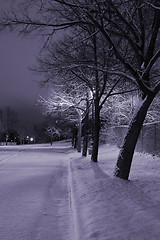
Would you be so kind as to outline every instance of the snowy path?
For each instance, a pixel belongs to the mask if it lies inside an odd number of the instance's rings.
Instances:
[[[60,144],[56,143],[52,146],[47,145],[21,146],[10,146],[0,147],[0,239],[3,240],[54,240],[71,239],[70,232],[71,227],[70,224],[70,208],[68,182],[68,170],[67,151],[70,145],[67,143]]]

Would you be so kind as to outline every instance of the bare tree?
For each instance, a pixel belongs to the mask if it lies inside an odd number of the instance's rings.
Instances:
[[[57,127],[52,126],[48,126],[47,129],[46,128],[48,134],[49,134],[51,141],[51,146],[52,144],[53,138],[59,137],[58,138],[59,140],[61,133],[60,129],[55,128]]]
[[[93,143],[92,160],[97,163],[98,153],[99,140],[100,124],[100,116],[101,110],[104,104],[107,100],[117,89],[121,81],[121,90],[122,88],[122,81],[124,81],[124,77],[114,76],[108,73],[108,69],[112,69],[113,65],[115,66],[115,61],[112,50],[106,44],[103,40],[101,34],[100,35],[93,29],[85,28],[83,32],[76,29],[73,34],[72,32],[67,36],[63,37],[63,40],[60,40],[54,43],[43,52],[43,56],[38,59],[38,66],[34,70],[44,74],[45,82],[51,82],[57,85],[58,80],[56,78],[61,79],[61,84],[65,86],[69,84],[71,85],[76,83],[81,84],[81,83],[85,84],[87,88],[90,93],[92,100],[93,109],[92,113],[93,125]]]
[[[66,116],[69,120],[70,121],[74,124],[76,123],[78,127],[78,147],[77,145],[78,152],[81,152],[81,141],[82,125],[82,121],[88,111],[85,104],[86,99],[81,87],[81,91],[79,91],[81,86],[77,86],[79,87],[76,87],[76,92],[73,88],[70,92],[65,91],[67,90],[62,90],[58,91],[52,90],[51,93],[47,99],[45,99],[41,97],[39,101],[44,105],[47,113],[52,114],[57,114],[60,112],[67,113]],[[83,89],[85,88],[81,85]]]
[[[160,15],[160,4],[158,0],[141,0],[133,0],[129,1],[121,0],[95,0],[97,1],[89,0],[78,1],[72,0],[58,0],[45,2],[38,0],[37,1],[26,3],[26,8],[23,8],[23,14],[17,14],[19,11],[15,11],[9,17],[7,14],[3,15],[3,20],[1,20],[1,28],[7,27],[11,28],[20,27],[20,31],[26,34],[34,31],[38,32],[42,30],[49,41],[55,32],[55,31],[77,26],[82,29],[84,25],[93,27],[102,34],[103,38],[113,51],[118,65],[112,69],[102,68],[108,73],[125,77],[131,82],[135,82],[141,91],[141,98],[136,110],[130,122],[129,127],[120,151],[115,171],[115,175],[124,179],[128,179],[133,156],[138,137],[147,113],[149,107],[160,89],[159,73],[157,68],[158,60],[160,56],[159,41]]]

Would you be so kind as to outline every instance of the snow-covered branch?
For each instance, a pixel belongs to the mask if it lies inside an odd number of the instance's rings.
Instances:
[[[86,99],[81,92],[81,95],[77,90],[76,94],[74,91],[74,94],[70,93],[67,93],[63,91],[58,91],[52,90],[48,98],[46,99],[42,97],[39,98],[39,102],[43,105],[45,106],[47,112],[51,113],[54,111],[61,112],[65,112],[69,114],[73,111],[74,112],[81,116],[84,114],[85,114],[86,109],[85,108]]]

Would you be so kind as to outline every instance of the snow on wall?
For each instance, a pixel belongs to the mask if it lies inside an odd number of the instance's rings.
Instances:
[[[137,143],[136,150],[136,151],[140,152],[144,152],[149,153],[156,155],[160,155],[160,122],[154,122],[156,123],[152,123],[144,124],[143,126]],[[122,125],[124,126],[120,126],[109,128],[108,127],[105,137],[106,143],[114,144],[119,147],[120,147],[123,141],[123,139],[127,130],[128,125]]]

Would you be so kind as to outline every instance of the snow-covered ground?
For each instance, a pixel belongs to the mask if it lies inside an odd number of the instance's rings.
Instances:
[[[81,154],[70,148],[71,143],[63,141],[49,145],[1,146],[0,153],[0,240],[9,240],[13,239],[18,240],[59,240],[63,239],[68,240],[160,240],[160,234],[160,158],[145,154],[136,153],[134,157],[130,175],[130,181],[122,180],[113,176],[113,172],[119,150],[115,146],[104,145],[100,147],[99,160],[98,164],[90,162],[90,155],[87,158],[81,157]]]
[[[72,199],[74,211],[75,235],[75,240],[88,240],[92,239],[99,240],[156,240],[160,239],[160,162],[160,158],[145,154],[135,153],[135,154],[130,175],[130,181],[122,180],[113,176],[113,172],[116,162],[117,155],[119,150],[116,147],[107,145],[100,146],[99,162],[98,164],[90,162],[90,157],[85,158],[77,153],[70,153],[70,164],[72,188]]]
[[[60,142],[55,144],[36,145],[12,146],[1,146],[0,149],[0,240],[54,240],[71,239],[70,222],[71,216],[68,186],[68,149],[70,149],[70,143]]]

